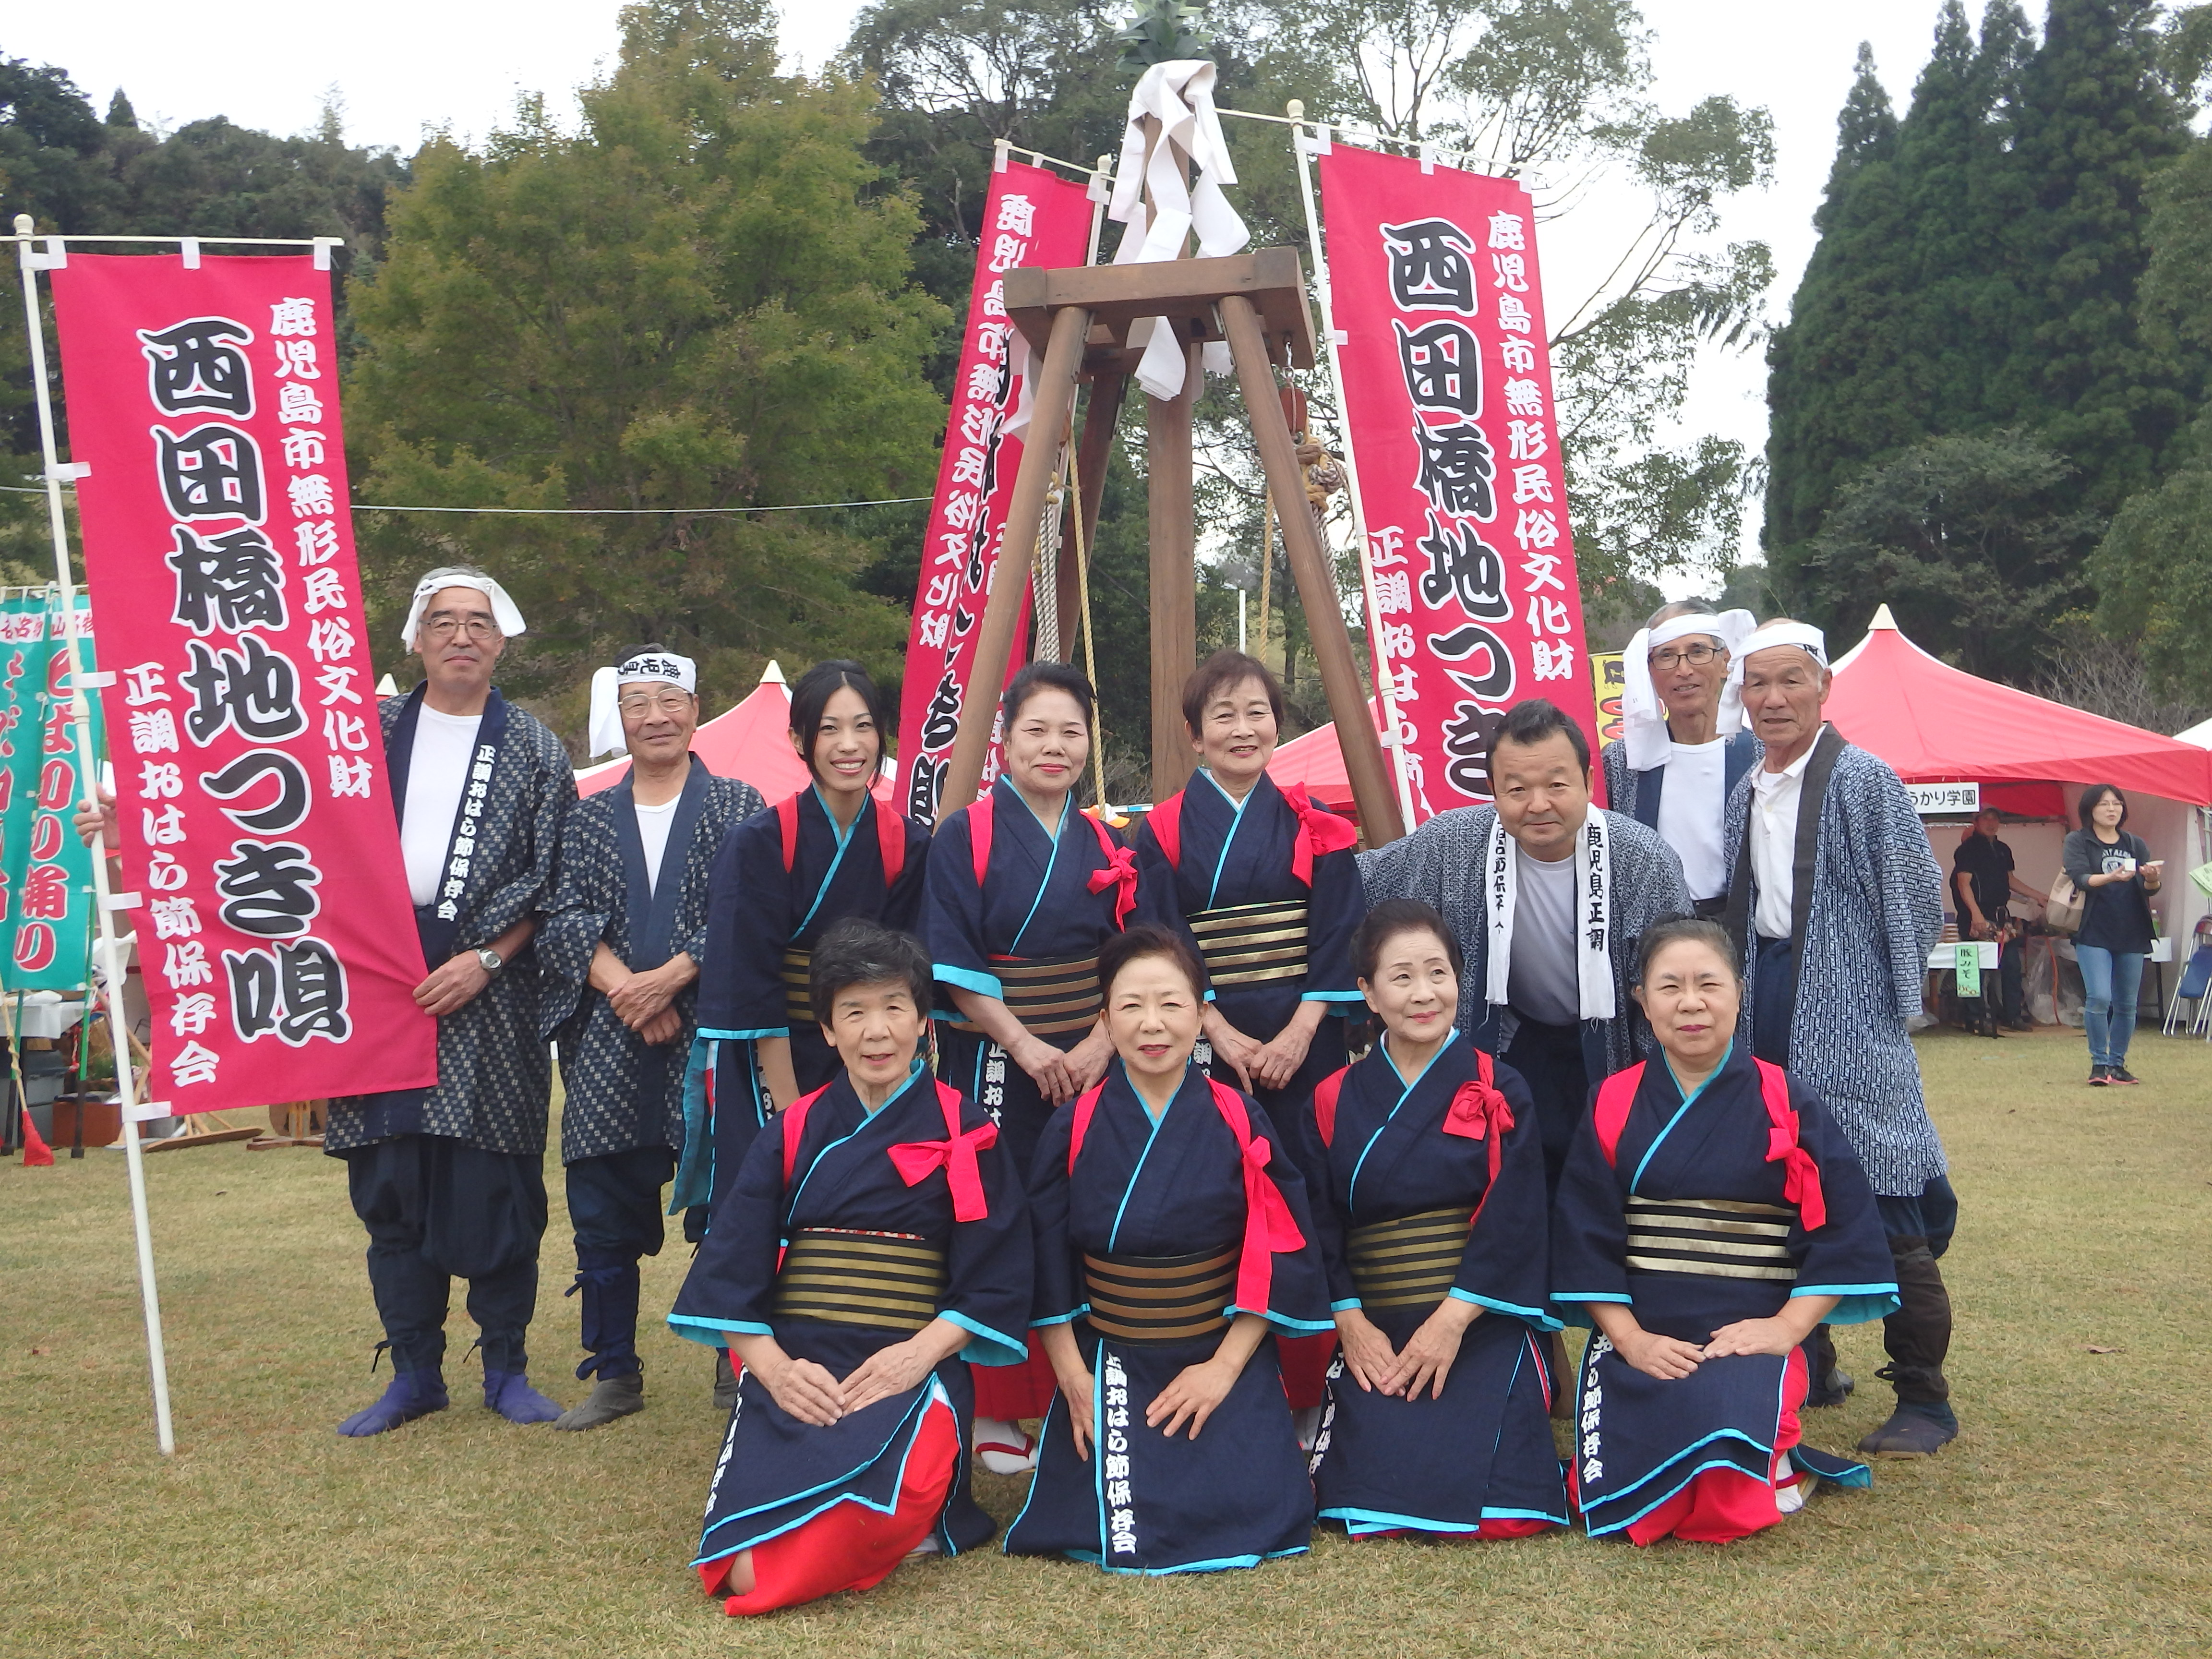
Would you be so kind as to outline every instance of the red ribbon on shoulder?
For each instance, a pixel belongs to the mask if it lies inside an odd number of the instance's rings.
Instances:
[[[1088,878],[1088,890],[1096,895],[1110,885],[1120,884],[1115,901],[1115,920],[1117,929],[1121,927],[1136,904],[1138,874],[1134,854],[1129,848],[1103,842],[1102,849],[1108,861],[1105,866],[1094,872]]]
[[[957,1223],[986,1219],[988,1212],[976,1154],[995,1145],[999,1132],[997,1124],[988,1121],[963,1133],[958,1130],[958,1092],[941,1083],[937,1085],[947,1122],[948,1135],[945,1140],[894,1144],[888,1153],[904,1183],[913,1188],[940,1166],[945,1170]]]
[[[1488,1177],[1494,1183],[1502,1165],[1504,1137],[1516,1127],[1510,1103],[1492,1081],[1492,1057],[1478,1049],[1478,1078],[1462,1084],[1455,1093],[1443,1124],[1443,1133],[1487,1143]]]
[[[1250,1138],[1242,1147],[1241,1162],[1248,1212],[1237,1282],[1237,1305],[1243,1310],[1264,1314],[1269,1307],[1272,1291],[1272,1254],[1279,1251],[1294,1251],[1303,1249],[1306,1241],[1279,1188],[1265,1171],[1272,1158],[1272,1147],[1266,1137]]]
[[[1783,1069],[1763,1060],[1756,1061],[1760,1079],[1762,1097],[1771,1121],[1770,1142],[1766,1161],[1784,1164],[1784,1198],[1798,1208],[1802,1226],[1808,1232],[1823,1226],[1826,1218],[1824,1192],[1817,1164],[1799,1143],[1799,1116],[1789,1102],[1787,1075]]]
[[[1291,870],[1295,878],[1311,889],[1314,861],[1323,854],[1348,849],[1356,845],[1358,833],[1355,825],[1315,803],[1304,785],[1279,786],[1279,791],[1300,822],[1301,832],[1293,843]]]

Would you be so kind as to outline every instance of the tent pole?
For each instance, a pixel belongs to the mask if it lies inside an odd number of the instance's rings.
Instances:
[[[117,908],[135,908],[134,896],[110,894],[104,836],[96,834],[90,847],[103,991],[114,1055],[159,1451],[166,1456],[175,1451],[163,1335],[152,1246],[135,1082],[123,1009],[124,957],[112,919]],[[35,225],[28,215],[18,215],[15,219],[30,356],[30,369],[39,422],[58,589],[64,612],[70,668],[70,703],[79,766],[88,805],[97,806],[99,787],[74,584],[69,561],[66,521],[61,492],[64,472],[58,459],[35,273],[50,268],[64,246],[63,238],[49,237],[47,255],[34,255],[30,240]],[[73,478],[83,476],[73,468],[65,476]]]

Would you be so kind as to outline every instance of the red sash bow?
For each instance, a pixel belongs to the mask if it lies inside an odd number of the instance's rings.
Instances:
[[[912,1188],[940,1166],[945,1169],[957,1222],[983,1220],[988,1214],[976,1153],[996,1144],[999,1132],[996,1123],[987,1122],[968,1132],[950,1135],[945,1140],[902,1143],[890,1146],[889,1154],[903,1182]]]
[[[1453,1097],[1443,1125],[1443,1133],[1486,1143],[1489,1181],[1495,1183],[1502,1165],[1504,1137],[1513,1129],[1516,1121],[1506,1097],[1492,1084],[1490,1056],[1479,1051],[1480,1076],[1461,1085]]]
[[[1087,880],[1088,890],[1095,895],[1118,883],[1119,890],[1115,897],[1115,924],[1120,929],[1136,904],[1138,874],[1134,853],[1126,846],[1101,844],[1108,861],[1105,866],[1092,872]]]
[[[1801,1225],[1809,1233],[1826,1224],[1825,1196],[1818,1165],[1799,1142],[1799,1116],[1789,1103],[1786,1073],[1761,1061],[1759,1066],[1764,1102],[1771,1123],[1767,1161],[1784,1164],[1784,1198],[1799,1209]]]
[[[1350,822],[1316,805],[1303,785],[1280,787],[1280,793],[1299,820],[1301,831],[1293,842],[1291,868],[1294,877],[1310,889],[1314,863],[1318,856],[1354,847],[1358,831]]]
[[[1237,1307],[1244,1311],[1263,1314],[1269,1309],[1272,1289],[1272,1254],[1279,1251],[1297,1251],[1306,1243],[1279,1188],[1265,1171],[1272,1158],[1272,1146],[1265,1137],[1253,1137],[1243,1146],[1241,1161],[1247,1205],[1247,1217],[1237,1281]]]

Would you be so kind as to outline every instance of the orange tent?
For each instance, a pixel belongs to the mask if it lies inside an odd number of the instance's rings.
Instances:
[[[811,781],[806,768],[793,750],[788,735],[790,693],[779,664],[771,660],[755,690],[733,708],[696,727],[691,750],[714,774],[751,783],[770,802],[779,801],[807,787]],[[630,763],[626,756],[577,772],[579,793],[588,796],[617,785],[626,775]],[[873,789],[878,799],[890,800],[891,779],[887,770]]]

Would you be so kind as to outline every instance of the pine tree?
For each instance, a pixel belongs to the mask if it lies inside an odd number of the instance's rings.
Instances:
[[[1785,581],[1835,489],[1839,474],[1870,455],[1909,440],[1912,430],[1904,421],[1911,389],[1896,374],[1905,354],[1897,336],[1909,323],[1894,168],[1899,125],[1867,44],[1860,45],[1856,77],[1838,118],[1838,149],[1814,222],[1821,234],[1796,296],[1790,324],[1778,331],[1769,348],[1770,471],[1765,538],[1770,560]]]

